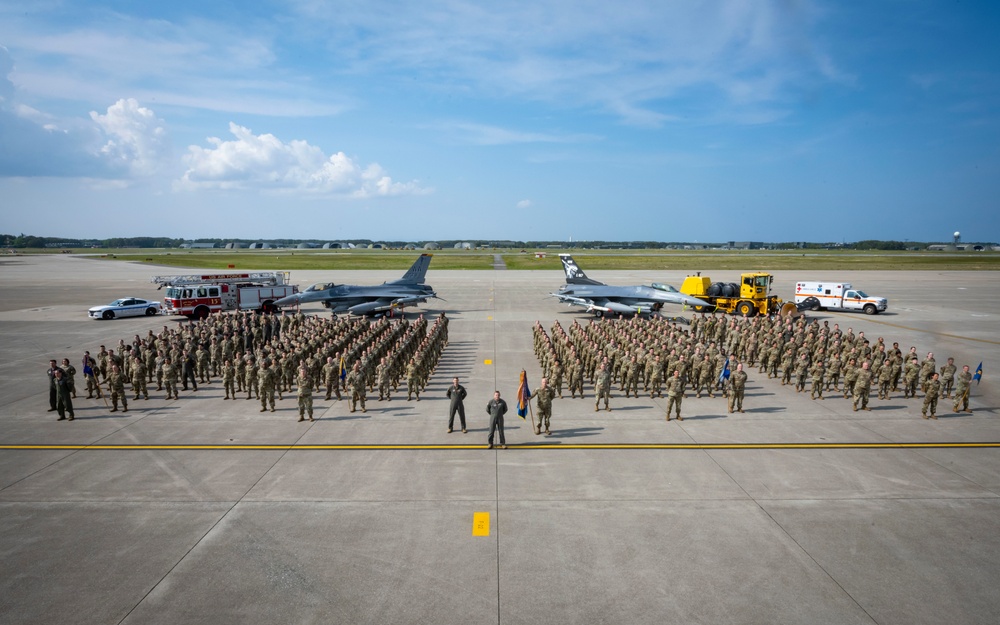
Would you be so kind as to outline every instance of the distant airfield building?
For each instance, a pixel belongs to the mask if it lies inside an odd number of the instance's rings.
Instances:
[[[438,243],[434,242],[427,242],[423,247],[424,250],[438,250],[440,249],[440,245]]]
[[[237,242],[230,242],[225,245],[225,249],[240,249],[244,246],[241,243]]]
[[[182,249],[212,249],[216,247],[216,243],[182,243],[179,247]]]
[[[469,242],[459,242],[454,245],[454,249],[471,250],[473,245]]]
[[[272,249],[272,246],[270,244],[262,242],[256,242],[249,245],[247,249]]]
[[[350,244],[343,242],[330,242],[323,244],[322,249],[349,249],[352,247]]]
[[[728,241],[728,249],[749,250],[756,250],[765,248],[763,242],[741,241]]]

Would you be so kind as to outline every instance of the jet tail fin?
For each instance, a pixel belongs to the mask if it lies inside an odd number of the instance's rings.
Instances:
[[[602,285],[603,283],[594,280],[587,277],[583,270],[579,268],[572,256],[568,254],[560,254],[560,259],[563,265],[566,276],[566,284],[579,284]]]
[[[422,254],[405,273],[401,279],[389,283],[391,284],[404,285],[415,285],[423,283],[433,254]]]

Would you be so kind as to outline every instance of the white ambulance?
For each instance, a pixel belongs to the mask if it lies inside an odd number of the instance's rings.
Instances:
[[[821,310],[826,308],[841,310],[859,310],[871,315],[885,311],[887,307],[887,298],[869,296],[862,290],[853,288],[850,283],[822,282],[797,282],[795,293],[795,303],[798,304],[810,297],[815,298],[819,303],[813,310]]]

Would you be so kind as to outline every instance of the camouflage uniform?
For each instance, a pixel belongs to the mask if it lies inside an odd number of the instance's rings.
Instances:
[[[957,375],[958,379],[954,398],[953,411],[957,413],[960,406],[964,412],[972,412],[969,408],[969,399],[972,377],[972,372],[964,370]]]
[[[931,379],[927,380],[925,387],[926,393],[923,404],[922,414],[925,419],[928,418],[928,410],[930,413],[929,418],[937,420],[936,413],[937,405],[941,392],[941,381],[932,374]]]
[[[676,416],[678,420],[683,420],[681,413],[681,406],[684,395],[684,385],[683,381],[679,375],[674,375],[669,378],[666,384],[667,395],[668,399],[666,415],[666,420],[669,421],[672,410],[676,409]],[[713,373],[709,368],[708,374],[710,377]]]
[[[596,373],[595,388],[596,392],[595,407],[596,412],[599,408],[599,404],[602,397],[605,403],[605,408],[610,411],[609,403],[611,382],[611,372],[606,368],[599,368]]]
[[[296,381],[299,413],[299,422],[304,421],[305,414],[308,413],[309,420],[313,422],[312,380],[307,371],[300,370]]]
[[[236,399],[235,379],[236,369],[232,363],[227,361],[223,366],[221,372],[225,393],[224,399]]]
[[[539,386],[531,396],[533,398],[537,398],[538,416],[538,423],[535,429],[535,435],[540,434],[544,425],[544,430],[547,435],[551,434],[550,429],[550,423],[552,402],[555,397],[555,391],[551,386]]]
[[[123,412],[128,412],[127,402],[127,398],[125,394],[125,382],[126,378],[125,374],[115,370],[113,366],[108,378],[112,405],[111,413],[118,411],[118,401],[122,401]]]
[[[742,402],[744,397],[746,384],[748,376],[745,371],[737,370],[732,375],[730,379],[731,385],[731,392],[729,396],[729,404],[728,409],[729,413],[733,413],[734,409],[743,414]]]
[[[275,411],[274,397],[275,395],[275,374],[273,370],[266,361],[259,374],[259,396],[262,406],[261,413],[270,408],[271,413]]]
[[[355,412],[358,403],[360,402],[362,412],[367,412],[365,404],[366,396],[365,374],[361,369],[359,364],[355,364],[355,367],[348,373],[347,380],[348,387],[351,391],[351,405],[350,412]]]
[[[177,367],[168,359],[164,361],[162,369],[163,384],[164,384],[167,394],[166,399],[175,398],[173,399],[178,399],[177,383]]]
[[[871,371],[863,367],[858,370],[857,377],[854,384],[853,407],[854,412],[859,410],[859,403],[861,409],[870,411],[868,404],[871,382]]]

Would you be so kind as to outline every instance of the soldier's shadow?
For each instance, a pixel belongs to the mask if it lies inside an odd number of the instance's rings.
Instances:
[[[596,435],[606,429],[602,427],[583,427],[581,428],[574,428],[554,430],[550,438],[560,439],[565,438],[572,438]]]

